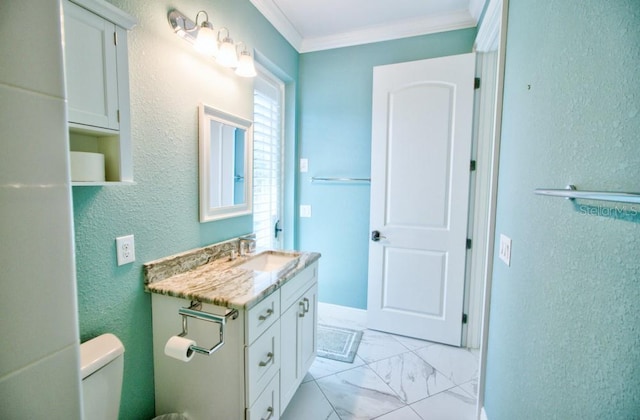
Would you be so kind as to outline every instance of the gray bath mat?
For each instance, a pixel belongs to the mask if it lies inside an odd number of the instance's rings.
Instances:
[[[317,356],[343,362],[352,363],[355,357],[363,332],[345,328],[319,324],[317,338]]]

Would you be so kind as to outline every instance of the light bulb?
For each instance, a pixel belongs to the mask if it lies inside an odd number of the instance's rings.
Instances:
[[[209,22],[204,22],[198,31],[194,46],[201,53],[210,56],[216,56],[218,52],[217,36],[212,26]]]
[[[217,56],[217,61],[222,65],[226,67],[236,67],[238,63],[238,59],[235,45],[230,37],[225,37],[219,47],[219,52]]]
[[[244,50],[240,54],[238,61],[238,65],[236,69],[236,74],[242,77],[255,77],[257,74],[252,56],[250,54],[248,51]]]

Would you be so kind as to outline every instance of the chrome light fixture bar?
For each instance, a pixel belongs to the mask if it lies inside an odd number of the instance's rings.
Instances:
[[[199,11],[196,16],[196,22],[193,21],[177,10],[173,9],[168,14],[168,19],[175,33],[182,38],[193,45],[197,50],[208,56],[214,57],[219,64],[227,67],[236,69],[236,74],[242,77],[255,77],[256,73],[253,58],[247,50],[246,45],[242,42],[234,43],[230,36],[228,28],[224,27],[220,29],[216,32],[213,26],[209,20],[208,14],[204,11]],[[238,55],[237,46],[243,45],[244,48]],[[205,20],[199,24],[199,19],[202,13],[205,17]],[[220,38],[222,33],[226,33],[224,37]]]
[[[176,34],[192,44],[195,44],[196,36],[198,28],[195,22],[194,22],[188,18],[180,12],[174,9],[169,12],[168,17],[170,23]]]

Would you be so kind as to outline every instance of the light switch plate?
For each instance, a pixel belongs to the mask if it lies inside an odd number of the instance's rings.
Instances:
[[[303,218],[310,218],[311,216],[311,206],[309,205],[300,205],[300,217]]]
[[[304,158],[301,158],[300,161],[300,171],[301,173],[305,173],[308,172],[308,159]]]
[[[508,266],[510,266],[511,251],[512,243],[512,239],[503,234],[500,234],[499,256],[502,261]]]
[[[126,264],[131,263],[135,261],[135,256],[134,235],[126,235],[128,236],[116,237],[117,265],[120,266]]]

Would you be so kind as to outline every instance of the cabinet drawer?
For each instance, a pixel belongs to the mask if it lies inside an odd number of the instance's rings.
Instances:
[[[305,291],[309,289],[317,279],[317,270],[318,264],[316,263],[308,267],[282,286],[280,290],[281,294],[281,310],[285,311],[303,295]]]
[[[277,372],[267,385],[265,389],[255,402],[251,408],[247,410],[246,420],[278,420],[280,411],[279,404],[279,376]]]
[[[247,322],[247,332],[246,343],[252,343],[256,339],[279,318],[280,312],[280,291],[278,290],[269,296],[248,311]]]
[[[279,322],[275,322],[252,344],[246,348],[246,406],[251,407],[257,398],[265,388],[273,376],[280,369],[280,326]]]

